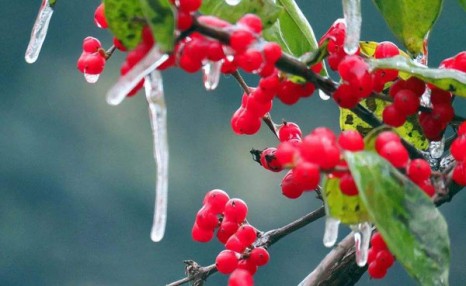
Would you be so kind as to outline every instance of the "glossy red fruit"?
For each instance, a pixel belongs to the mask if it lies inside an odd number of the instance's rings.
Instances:
[[[242,200],[238,198],[234,198],[229,200],[225,206],[224,213],[225,217],[227,217],[229,221],[230,220],[237,223],[242,223],[245,219],[247,215],[248,209],[247,204]]]
[[[255,39],[255,38],[251,32],[243,29],[240,29],[233,32],[230,37],[230,45],[233,50],[237,53],[243,53]]]
[[[341,148],[345,150],[354,152],[363,150],[364,148],[364,140],[363,138],[358,131],[352,130],[347,130],[342,132],[338,138],[338,143]]]
[[[383,111],[382,116],[384,123],[394,127],[399,127],[403,125],[406,121],[406,115],[402,113],[396,108],[394,104],[393,104],[386,106]]]
[[[409,162],[406,171],[408,176],[412,181],[417,182],[422,182],[426,180],[430,177],[431,173],[431,168],[429,164],[426,160],[422,159],[414,159]]]
[[[249,259],[258,266],[262,266],[267,264],[270,259],[270,256],[268,252],[265,248],[261,247],[255,247],[251,252]]]
[[[379,267],[386,268],[388,269],[390,267],[394,264],[395,260],[394,256],[392,255],[388,249],[384,250],[380,250],[377,254],[376,257],[376,261],[378,265],[379,263]]]
[[[257,230],[252,226],[248,224],[242,224],[244,225],[240,226],[235,235],[236,235],[239,240],[245,245],[248,246],[255,242],[257,238]]]
[[[377,261],[373,261],[375,262],[370,263],[368,267],[368,273],[372,279],[381,279],[386,276],[387,270],[387,268],[380,265]]]
[[[462,161],[464,162],[458,162],[453,171],[452,179],[458,184],[464,186],[466,186],[466,161]]]
[[[104,29],[108,28],[108,24],[105,16],[104,5],[102,2],[96,9],[94,15],[94,21],[97,26],[98,27]]]
[[[282,126],[279,128],[278,133],[279,140],[282,142],[287,141],[293,139],[297,139],[301,140],[302,136],[302,132],[300,128],[296,123],[292,122],[283,122]]]
[[[210,191],[205,195],[203,202],[203,204],[207,206],[211,211],[217,214],[222,213],[224,210],[225,206],[229,199],[230,199],[228,195],[225,191],[219,189],[215,189]]]
[[[379,232],[376,232],[372,235],[371,240],[371,247],[378,252],[379,251],[383,250],[388,249],[386,244],[384,240]]]
[[[281,185],[282,194],[287,197],[291,199],[295,199],[301,196],[304,191],[304,188],[296,182],[294,177],[293,170],[290,170],[285,176],[282,180]]]
[[[408,89],[402,89],[395,94],[394,98],[394,102],[393,104],[397,111],[399,112],[405,116],[409,116],[415,114],[418,110],[420,106],[420,98],[412,91]]]
[[[261,165],[266,169],[275,172],[279,172],[283,170],[283,166],[282,165],[277,159],[275,155],[277,149],[273,147],[269,147],[261,152],[260,161]]]
[[[252,286],[254,285],[253,278],[252,274],[246,270],[242,269],[235,269],[237,270],[233,271],[229,277],[228,282],[228,286]]]
[[[237,267],[238,263],[238,258],[239,258],[237,253],[231,250],[222,250],[217,256],[215,262],[216,267],[219,272],[225,274],[229,274],[233,272]]]
[[[201,228],[196,224],[194,224],[192,230],[192,239],[198,242],[202,242],[204,243],[209,241],[213,238],[214,234],[214,230],[212,229],[205,229]]]
[[[317,164],[304,161],[300,161],[293,170],[295,184],[296,182],[303,190],[308,191],[315,190],[318,186],[320,179],[320,170]]]
[[[83,41],[83,47],[82,45],[83,51],[84,51],[88,53],[93,53],[97,52],[100,47],[101,49],[101,44],[99,40],[96,38],[92,37],[88,36],[90,37],[86,37]]]
[[[196,219],[195,222],[200,228],[207,230],[212,230],[216,228],[218,226],[219,222],[218,217],[217,219],[217,214],[211,211],[208,207],[205,206],[200,209],[196,215]]]
[[[353,177],[352,177],[350,173],[347,173],[340,178],[339,186],[342,193],[348,196],[353,196],[358,195],[358,190],[355,182]]]
[[[395,168],[401,168],[405,167],[408,162],[409,158],[409,154],[405,148],[401,143],[397,142],[389,142],[383,146],[379,154],[384,158],[388,160]]]
[[[255,14],[247,14],[243,16],[238,20],[237,24],[242,25],[246,28],[250,30],[252,32],[259,35],[262,33],[262,29],[263,29],[261,18]]]

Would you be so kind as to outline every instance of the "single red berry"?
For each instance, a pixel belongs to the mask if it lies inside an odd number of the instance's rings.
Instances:
[[[242,200],[238,198],[233,198],[228,201],[225,207],[224,213],[226,218],[227,216],[229,220],[239,223],[242,223],[245,219],[247,215],[248,209],[246,203]]]
[[[97,27],[104,29],[108,28],[108,24],[106,20],[105,14],[104,5],[102,2],[96,9],[94,15],[94,21]]]
[[[410,179],[415,182],[422,182],[429,178],[431,174],[431,168],[429,164],[426,160],[422,159],[414,159],[409,162],[407,168],[407,174]]]
[[[427,195],[432,198],[436,193],[436,191],[434,187],[431,183],[430,180],[426,180],[422,182],[419,182],[418,184],[419,188],[421,188],[423,192]]]
[[[453,182],[454,181],[458,184],[464,186],[466,186],[466,161],[461,161],[463,162],[458,162],[453,171],[452,178]]]
[[[104,69],[106,61],[104,57],[98,53],[92,53],[94,54],[89,54],[86,58],[85,66],[84,69],[84,73],[87,74],[94,75],[102,73]]]
[[[240,241],[236,235],[231,235],[225,244],[225,248],[232,251],[239,253],[245,252],[244,251],[248,245],[244,244],[241,240]]]
[[[370,247],[368,251],[368,255],[367,262],[369,264],[373,262],[373,260],[374,262],[379,251],[375,249],[372,247]]]
[[[287,166],[294,165],[295,160],[298,153],[298,150],[296,146],[292,143],[288,141],[286,141],[279,144],[275,153],[275,156],[281,166]]]
[[[262,21],[260,17],[254,14],[247,14],[243,16],[238,20],[237,24],[243,25],[244,27],[248,29],[252,32],[259,35],[262,33]]]
[[[382,266],[376,261],[373,262],[368,265],[368,274],[374,279],[381,279],[385,276],[387,272],[387,268]]]
[[[259,118],[263,117],[264,115],[272,109],[272,104],[273,106],[272,100],[266,101],[268,102],[261,101],[261,89],[256,89],[255,91],[251,92],[249,96],[245,95],[247,101],[246,104],[245,108],[250,112],[257,116]]]
[[[338,142],[339,146],[345,150],[351,151],[353,152],[360,151],[364,149],[364,140],[363,138],[358,131],[352,130],[347,130],[342,132],[338,138]]]
[[[433,105],[444,104],[451,104],[452,96],[450,92],[442,90],[437,88],[433,88],[432,90],[431,88],[431,102]]]
[[[300,128],[296,123],[292,122],[284,122],[281,126],[278,131],[278,136],[280,141],[282,142],[287,141],[293,139],[297,139],[301,140],[302,136],[302,132]]]
[[[250,73],[255,72],[257,72],[261,66],[263,62],[263,60],[262,53],[257,50],[251,49],[249,49],[238,55],[235,58],[237,65],[245,71]]]
[[[379,266],[385,268],[389,268],[394,264],[395,260],[394,256],[392,255],[388,249],[384,249],[379,251],[376,256],[376,261]]]
[[[394,104],[393,104],[386,106],[383,111],[382,116],[384,123],[394,127],[399,127],[403,125],[406,121],[406,115],[402,113],[396,108]]]
[[[217,232],[217,237],[220,242],[224,244],[228,241],[228,240],[237,230],[239,226],[238,223],[230,220],[226,217],[224,217],[222,222]]]
[[[260,161],[261,165],[266,169],[275,172],[279,172],[283,170],[283,167],[277,159],[275,155],[275,153],[277,149],[273,147],[269,147],[261,152]]]
[[[229,277],[228,282],[228,286],[252,286],[254,285],[253,278],[252,274],[246,270],[242,269],[235,269],[237,270],[233,271]]]
[[[207,53],[207,57],[209,60],[217,62],[218,61],[222,60],[225,56],[225,55],[222,44],[216,41],[211,41],[208,46]]]
[[[379,232],[376,232],[372,235],[371,240],[371,247],[378,252],[379,251],[383,250],[388,249],[386,244],[384,240]]]
[[[293,170],[294,177],[294,181],[304,190],[315,190],[318,186],[320,179],[320,170],[317,164],[304,161],[300,161]]]
[[[420,106],[420,98],[412,91],[408,89],[402,89],[395,94],[394,98],[394,102],[393,104],[397,111],[402,114],[406,116],[412,115],[415,114]]]
[[[374,54],[374,57],[377,59],[384,58],[388,58],[396,56],[400,54],[400,52],[397,46],[393,43],[389,41],[383,41],[385,42],[380,42],[376,47]]]
[[[358,104],[361,99],[360,97],[353,92],[353,88],[347,83],[341,83],[333,94],[333,98],[340,107],[343,108],[349,109],[353,108]]]
[[[405,88],[410,90],[414,92],[418,97],[421,97],[424,93],[426,89],[426,85],[425,82],[420,79],[413,76],[411,77],[405,81]]]
[[[248,259],[243,259],[239,261],[237,269],[240,269],[245,270],[251,274],[252,275],[254,275],[257,271],[258,267],[251,259],[247,258]]]
[[[262,266],[267,264],[270,259],[270,256],[268,252],[265,248],[261,247],[256,247],[251,251],[249,259],[258,266]]]
[[[232,49],[236,51],[236,53],[243,53],[255,39],[252,33],[249,31],[242,29],[240,29],[233,32],[230,37],[230,45]]]
[[[83,47],[82,45],[83,51],[84,51],[88,53],[93,53],[97,52],[100,47],[101,49],[101,44],[99,40],[93,37],[89,37],[91,36],[87,37],[83,40]]]
[[[358,189],[353,177],[352,177],[350,173],[347,173],[340,178],[339,186],[342,193],[348,196],[354,196],[359,194]]]
[[[274,42],[269,42],[264,45],[263,50],[264,57],[266,62],[274,64],[280,58],[282,54],[282,50],[280,45]]]
[[[228,195],[225,191],[219,189],[215,189],[210,191],[205,195],[203,202],[204,205],[208,207],[211,211],[217,214],[222,213],[224,210],[225,206],[229,199],[230,199]]]
[[[221,273],[225,274],[229,274],[233,272],[237,267],[238,263],[238,255],[236,252],[229,250],[222,250],[217,256],[215,262],[217,270]]]
[[[199,9],[202,3],[202,0],[177,0],[178,2],[178,9],[185,12],[193,12]]]
[[[392,141],[385,144],[382,148],[379,154],[382,157],[389,161],[395,168],[401,168],[405,167],[408,162],[409,158],[409,154],[405,148],[401,143]]]
[[[194,224],[192,230],[192,239],[198,242],[202,242],[204,243],[209,241],[213,238],[214,234],[214,230],[212,229],[205,229],[201,228],[196,224]]]
[[[193,22],[193,18],[191,12],[181,11],[180,9],[177,14],[177,29],[183,31],[188,29],[192,26]]]
[[[458,128],[457,132],[459,136],[464,135],[466,135],[466,121],[465,121],[461,123]]]
[[[282,180],[281,185],[282,194],[287,197],[291,199],[295,199],[301,196],[304,191],[303,187],[296,182],[294,178],[293,170],[290,170],[285,176]]]
[[[212,210],[205,206],[200,209],[196,215],[196,219],[195,222],[200,228],[208,230],[212,230],[216,228],[218,226],[219,222],[218,217],[217,219],[217,214],[211,211]]]
[[[401,143],[401,139],[400,138],[395,132],[389,131],[384,131],[377,135],[375,142],[375,145],[376,151],[380,153],[381,150],[384,145],[389,142],[393,142],[392,141]]]
[[[280,85],[279,89],[277,91],[277,96],[283,104],[292,105],[298,102],[300,98],[299,89],[300,89],[299,84],[297,84],[289,80],[283,80]]]
[[[433,105],[432,113],[433,118],[435,118],[444,123],[444,125],[445,125],[453,119],[455,114],[454,115],[454,110],[450,102],[445,104],[439,104]]]
[[[244,244],[247,246],[252,245],[250,244],[254,243],[257,238],[257,233],[256,229],[252,226],[248,224],[243,224],[245,225],[240,226],[236,233],[237,238]]]
[[[257,133],[259,131],[261,124],[261,119],[251,112],[244,108],[239,108],[233,115],[231,121],[231,125],[234,132],[239,135],[245,134],[250,135]]]

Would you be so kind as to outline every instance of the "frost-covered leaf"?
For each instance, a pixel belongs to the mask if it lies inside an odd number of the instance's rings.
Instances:
[[[395,69],[416,77],[424,81],[432,84],[438,87],[438,88],[452,92],[457,95],[466,97],[466,74],[457,70],[448,69],[428,68],[417,63],[402,56],[396,56],[396,57],[384,59],[372,59],[369,63],[372,69],[382,69],[386,68],[391,69]]]
[[[361,200],[366,207],[372,221],[382,235],[390,250],[411,276],[415,278],[421,285],[448,285],[450,245],[446,221],[427,195],[412,182],[389,163],[374,152],[368,151],[353,153],[345,152],[345,158],[358,187]]]
[[[276,2],[283,7],[283,11],[273,26],[264,31],[264,38],[269,41],[273,41],[279,43],[284,51],[296,57],[299,57],[308,52],[316,50],[318,46],[312,27],[297,5],[294,0],[277,0]]]
[[[326,210],[326,214],[334,218],[339,220],[343,223],[353,225],[363,222],[369,221],[369,217],[366,209],[359,196],[348,196],[342,193],[339,187],[340,178],[326,178],[323,187],[323,194]]]
[[[281,11],[281,7],[277,5],[271,0],[254,0],[242,1],[238,4],[234,6],[227,4],[226,1],[212,0],[203,0],[200,10],[203,14],[216,16],[228,21],[234,23],[243,16],[248,13],[252,13],[258,15],[262,20],[264,27],[270,27],[275,22]]]
[[[175,28],[175,21],[174,14],[172,6],[168,0],[140,0],[141,8],[146,19],[151,29],[158,46],[162,52],[171,52],[174,46],[175,36],[174,32]]]
[[[375,4],[383,16],[388,25],[397,38],[404,44],[410,53],[417,55],[423,51],[424,40],[428,34],[439,15],[442,5],[443,0],[431,0],[427,1],[423,0],[374,0]]]
[[[129,49],[135,48],[141,40],[141,31],[144,24],[141,20],[145,18],[139,0],[104,0],[105,9],[105,15],[110,29],[116,38],[117,38],[121,41],[123,45]]]
[[[409,116],[404,125],[395,129],[397,133],[413,146],[421,150],[427,150],[429,142],[423,134],[422,130],[418,122],[417,116]],[[361,119],[354,113],[351,110],[340,108],[340,127],[342,131],[347,130],[356,130],[360,133],[365,136],[373,129],[373,127]],[[374,98],[368,98],[360,102],[360,104],[369,110],[377,117],[380,119],[382,118],[383,109],[390,103],[380,99]]]

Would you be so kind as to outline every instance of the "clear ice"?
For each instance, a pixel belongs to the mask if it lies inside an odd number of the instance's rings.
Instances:
[[[156,45],[147,53],[145,57],[138,62],[128,73],[121,77],[119,79],[116,83],[108,92],[106,98],[108,104],[113,105],[117,105],[121,103],[129,92],[147,75],[153,71],[167,60],[169,56],[166,54],[161,53],[157,46]]]
[[[330,96],[326,94],[326,93],[319,89],[318,92],[319,96],[322,100],[326,100],[330,99]]]
[[[54,10],[50,5],[48,0],[43,0],[37,17],[32,29],[31,36],[25,55],[25,61],[30,64],[34,63],[37,59],[46,36],[49,24]]]
[[[162,77],[160,71],[154,70],[145,76],[145,80],[144,87],[145,87],[146,99],[148,103],[153,139],[153,154],[156,164],[156,178],[155,201],[153,223],[150,236],[153,242],[158,242],[163,238],[166,224],[167,208],[168,174],[168,163],[169,157],[167,135],[167,111],[164,96]]]
[[[366,265],[368,257],[368,253],[372,231],[372,227],[370,223],[364,222],[359,224],[351,226],[352,231],[353,230],[354,234],[355,250],[356,262],[358,266],[362,267]]]
[[[361,5],[360,0],[342,0],[344,18],[345,18],[347,28],[346,29],[346,34],[344,44],[344,48],[345,52],[349,55],[355,54],[358,49],[359,45],[362,19],[361,14]]]
[[[203,65],[202,69],[203,73],[203,80],[204,86],[207,91],[211,91],[217,88],[220,78],[222,62],[220,61],[215,62],[209,61],[207,63]]]
[[[98,80],[100,76],[100,74],[88,74],[84,73],[85,80],[89,83],[96,83]]]
[[[339,220],[331,217],[327,215],[325,223],[325,229],[324,233],[323,242],[324,246],[329,247],[330,247],[334,246],[336,242],[338,237],[338,233],[340,222]]]
[[[225,0],[226,3],[231,6],[235,6],[239,4],[241,1],[242,0]]]

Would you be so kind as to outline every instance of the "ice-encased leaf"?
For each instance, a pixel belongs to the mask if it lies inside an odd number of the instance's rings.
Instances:
[[[121,41],[124,46],[130,50],[135,48],[141,40],[141,31],[144,24],[143,18],[144,20],[144,14],[141,8],[140,0],[103,0],[105,7],[105,15],[109,28],[114,36]]]
[[[348,196],[342,193],[339,186],[340,179],[336,177],[332,178],[326,177],[323,186],[323,193],[322,191],[327,216],[337,219],[343,223],[350,225],[357,224],[363,222],[367,222],[369,218],[367,211],[365,207],[361,202],[359,195],[353,196]]]
[[[153,138],[153,154],[156,164],[156,184],[155,199],[153,223],[151,231],[151,238],[154,242],[158,242],[163,238],[166,226],[167,208],[168,182],[168,164],[169,156],[167,134],[167,111],[164,96],[162,77],[160,71],[154,70],[145,77],[145,87],[146,99],[148,103],[151,126]]]
[[[352,153],[347,151],[344,155],[358,188],[361,200],[366,207],[371,219],[383,237],[390,250],[411,276],[415,278],[421,285],[448,285],[448,278],[450,258],[450,243],[446,221],[430,199],[421,189],[384,159],[371,150]]]
[[[352,55],[356,53],[358,49],[360,37],[362,19],[361,14],[361,5],[360,0],[342,0],[344,17],[346,24],[346,30],[344,44],[344,49],[347,54]]]
[[[457,70],[433,68],[428,68],[402,56],[391,57],[393,58],[379,59],[371,59],[369,63],[372,69],[395,69],[416,77],[426,82],[434,85],[441,89],[448,91],[460,96],[466,97],[466,73]]]
[[[25,61],[28,63],[34,63],[37,59],[39,55],[47,34],[49,24],[54,11],[53,8],[56,1],[43,0],[40,7],[39,11],[32,29],[31,34],[30,40],[25,54]]]
[[[281,7],[277,5],[271,0],[254,0],[242,1],[233,6],[222,0],[203,0],[200,12],[206,15],[216,16],[232,23],[234,23],[246,14],[251,13],[255,14],[261,18],[264,28],[271,26],[276,20],[281,11]]]
[[[422,0],[392,0],[388,1],[384,0],[374,0],[375,5],[381,13],[391,30],[399,40],[403,43],[410,53],[416,55],[423,52],[423,42],[426,36],[429,32],[440,14],[443,0],[432,0],[428,1]]]
[[[168,0],[139,0],[143,13],[150,27],[154,37],[160,50],[164,52],[170,52],[173,50],[175,39],[175,20],[173,8]]]
[[[276,3],[283,7],[283,12],[282,12],[273,26],[263,31],[265,40],[272,41],[279,43],[284,51],[296,57],[299,57],[308,52],[314,51],[318,48],[318,44],[311,26],[299,7],[294,0],[277,0]]]

